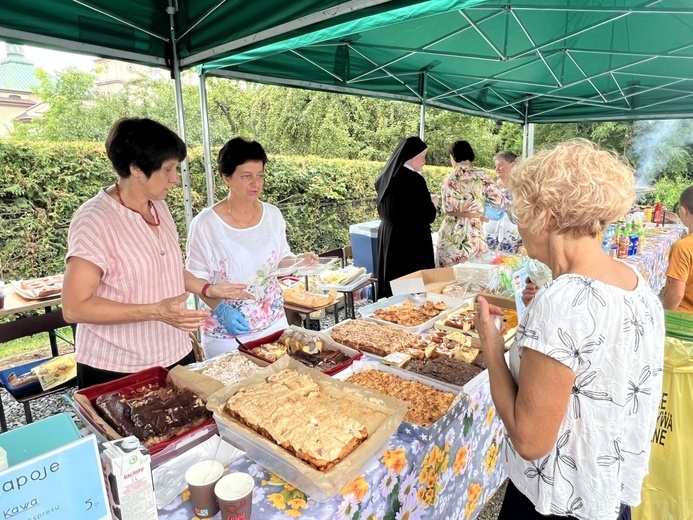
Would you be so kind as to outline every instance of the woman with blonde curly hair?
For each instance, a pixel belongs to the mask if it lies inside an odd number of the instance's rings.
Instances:
[[[627,264],[609,257],[600,247],[599,233],[629,210],[634,196],[634,172],[625,161],[585,140],[565,142],[518,164],[509,183],[513,208],[527,253],[551,267],[554,280],[539,289],[523,316],[506,365],[501,335],[491,317],[503,313],[480,297],[476,322],[488,368],[492,397],[507,435],[503,458],[510,481],[499,518],[543,518],[616,519],[623,504],[638,505],[642,481],[647,472],[651,438],[661,395],[664,331],[663,307],[640,275]]]

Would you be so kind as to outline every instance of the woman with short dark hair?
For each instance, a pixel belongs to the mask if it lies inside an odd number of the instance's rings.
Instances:
[[[449,267],[480,255],[488,250],[482,223],[489,220],[484,215],[487,204],[495,208],[503,207],[504,196],[487,171],[471,167],[476,155],[468,141],[457,141],[450,147],[450,160],[454,170],[444,178],[441,193],[441,205],[444,216],[438,235],[437,250],[437,263],[439,267]]]
[[[201,293],[206,282],[184,271],[176,226],[164,200],[170,189],[181,181],[177,169],[187,152],[185,144],[173,131],[150,119],[128,118],[117,121],[111,129],[106,142],[107,153],[119,180],[83,204],[74,215],[69,228],[65,276],[62,295],[63,312],[67,321],[77,323],[76,352],[78,386],[82,388],[109,381],[154,366],[171,366],[195,361],[188,332],[195,331],[208,316],[209,312],[185,309],[188,291]],[[236,294],[242,287],[209,285],[207,294],[221,296]]]
[[[249,341],[289,327],[283,306],[282,292],[275,271],[282,263],[293,262],[294,258],[286,239],[286,224],[278,207],[259,200],[265,180],[265,168],[268,158],[260,143],[237,137],[228,141],[220,150],[217,163],[220,175],[228,190],[227,197],[199,213],[192,221],[187,244],[187,267],[193,274],[215,283],[248,284],[245,298],[205,300],[208,308],[213,309],[212,315],[202,326],[202,345],[208,358],[236,349],[238,345],[234,338]]]

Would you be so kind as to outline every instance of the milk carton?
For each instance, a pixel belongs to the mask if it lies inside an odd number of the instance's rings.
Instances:
[[[113,517],[120,520],[154,520],[158,519],[150,462],[150,454],[139,442],[136,437],[132,436],[119,440],[103,443],[101,457]]]

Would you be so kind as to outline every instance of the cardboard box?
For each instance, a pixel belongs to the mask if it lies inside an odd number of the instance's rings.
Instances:
[[[504,309],[508,309],[517,310],[516,302],[515,299],[509,298],[504,297],[490,293],[484,292],[480,292],[478,295],[485,298],[489,304],[497,306]]]
[[[158,516],[151,467],[151,458],[148,451],[142,446],[137,438],[132,436],[115,441],[104,443],[101,457],[113,517],[120,520],[156,520]]]
[[[442,293],[443,288],[449,284],[456,282],[454,270],[451,266],[447,268],[437,268],[417,271],[391,281],[390,283],[393,295],[425,292]]]

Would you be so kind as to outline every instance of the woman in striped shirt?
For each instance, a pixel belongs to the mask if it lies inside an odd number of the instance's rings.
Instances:
[[[64,315],[67,321],[77,323],[76,352],[78,387],[83,388],[108,381],[155,366],[170,366],[194,361],[189,333],[196,330],[209,315],[207,311],[189,310],[184,306],[190,291],[212,297],[239,297],[244,285],[211,285],[184,270],[177,229],[171,214],[164,200],[171,187],[179,183],[178,165],[186,156],[186,146],[176,134],[161,124],[148,119],[131,118],[118,121],[113,125],[106,142],[107,153],[118,176],[118,182],[100,192],[81,206],[73,217],[68,234],[68,248],[62,298]]]

